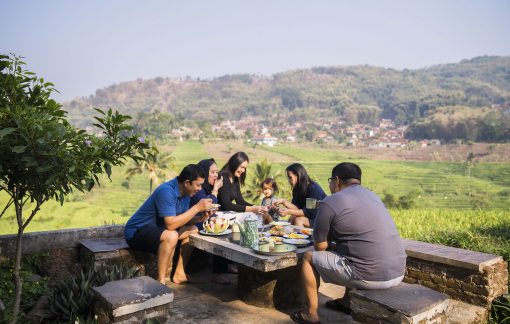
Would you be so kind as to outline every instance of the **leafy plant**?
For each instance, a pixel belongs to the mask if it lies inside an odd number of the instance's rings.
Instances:
[[[152,192],[152,188],[153,182],[156,186],[163,180],[159,177],[164,177],[167,182],[171,177],[176,175],[175,171],[168,171],[178,169],[174,162],[176,161],[176,157],[167,153],[163,153],[155,152],[154,154],[148,155],[144,158],[137,161],[130,166],[126,171],[125,177],[129,182],[135,174],[142,174],[146,171],[150,172],[149,173],[150,187],[150,195]],[[152,138],[151,143],[154,142]]]
[[[106,113],[98,109],[94,109],[103,116],[95,118],[98,123],[93,124],[104,132],[102,137],[96,137],[74,127],[65,119],[67,112],[61,109],[61,105],[49,98],[54,89],[52,84],[30,72],[22,69],[21,57],[0,55],[0,191],[4,191],[10,198],[0,216],[12,205],[15,209],[18,228],[14,269],[15,295],[12,313],[13,318],[12,323],[16,322],[19,311],[23,281],[20,275],[21,265],[21,248],[23,232],[44,203],[51,199],[65,203],[65,197],[75,189],[81,192],[90,191],[99,181],[98,174],[106,173],[109,179],[112,172],[112,166],[122,166],[127,158],[137,161],[145,156],[144,149],[149,149],[149,145],[138,139],[136,135],[127,136],[123,133],[130,131],[132,127],[124,123],[131,118],[110,110]],[[25,210],[33,207],[28,216],[24,216]]]
[[[284,180],[283,174],[279,171],[273,174],[271,172],[272,167],[272,163],[268,162],[266,157],[259,162],[255,164],[255,169],[253,172],[251,169],[247,170],[248,175],[250,176],[251,180],[248,184],[247,193],[246,198],[252,198],[254,203],[263,199],[263,193],[261,187],[262,181],[267,178],[271,178],[275,179],[279,188],[284,188]]]
[[[92,288],[101,286],[108,282],[132,278],[139,275],[139,269],[125,267],[121,264],[117,264],[111,267],[103,265],[98,268],[95,264],[86,274],[82,271],[80,275],[67,281],[63,281],[54,289],[50,309],[44,318],[49,320],[66,321],[72,322],[76,316],[88,321],[92,318],[92,314],[94,299],[94,293]]]
[[[26,269],[32,268],[24,262],[21,269],[20,275],[24,283],[22,287],[22,291],[19,308],[21,316],[24,316],[29,309],[37,300],[41,296],[48,293],[48,278],[42,278],[36,282],[32,282],[29,277],[36,274]],[[4,322],[12,321],[14,318],[12,312],[15,294],[14,295],[15,287],[13,273],[15,266],[13,261],[3,261],[0,265],[0,300],[2,300],[6,309],[4,312],[4,318],[0,317],[0,322]]]

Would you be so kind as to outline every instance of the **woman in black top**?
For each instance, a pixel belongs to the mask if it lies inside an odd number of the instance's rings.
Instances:
[[[240,188],[245,185],[246,171],[249,161],[248,156],[243,152],[236,152],[222,168],[218,174],[223,177],[223,186],[218,191],[218,201],[220,205],[220,210],[224,211],[245,212],[252,212],[258,214],[264,214],[266,210],[263,206],[254,206],[244,200]],[[235,204],[231,201],[235,200]]]
[[[293,198],[291,203],[284,199],[279,199],[272,204],[276,206],[283,203],[284,207],[279,210],[280,216],[285,216],[290,214],[289,222],[293,225],[309,227],[313,228],[317,212],[317,209],[306,209],[306,198],[312,198],[320,201],[327,197],[327,196],[321,187],[310,179],[304,167],[301,164],[295,163],[287,167],[286,171],[289,183],[293,189]]]

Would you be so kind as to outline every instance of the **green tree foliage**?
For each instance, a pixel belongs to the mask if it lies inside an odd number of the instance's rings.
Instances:
[[[502,110],[490,110],[496,113],[496,119],[484,120],[489,111],[479,112],[484,106],[488,108],[493,105],[510,104],[510,57],[490,57],[486,56],[463,61],[457,64],[439,65],[424,69],[401,71],[370,66],[330,67],[318,67],[294,70],[275,74],[270,78],[257,78],[246,75],[228,75],[208,81],[167,79],[141,80],[123,83],[98,90],[94,96],[66,102],[65,107],[70,113],[70,122],[84,127],[92,124],[93,106],[101,108],[112,107],[135,116],[140,112],[152,112],[159,110],[163,114],[180,117],[167,121],[166,125],[173,122],[173,127],[184,120],[205,120],[215,123],[220,119],[238,119],[249,114],[273,118],[278,114],[286,119],[302,122],[311,115],[312,120],[343,115],[352,123],[374,123],[381,117],[395,119],[400,124],[411,124],[413,131],[409,136],[416,138],[444,130],[449,138],[448,123],[454,123],[453,131],[464,135],[451,138],[491,140],[509,139],[509,122],[501,120]],[[442,111],[442,107],[466,107],[474,110],[465,117]],[[159,122],[147,120],[139,124],[155,136],[160,136],[155,133]],[[435,118],[443,119],[443,123],[430,122]],[[134,128],[137,132],[143,133],[142,129]],[[492,125],[494,120],[499,122]]]
[[[465,161],[468,165],[468,178],[470,178],[470,175],[471,169],[473,166],[476,167],[477,161],[476,162],[476,157],[472,151],[470,151],[467,156]]]
[[[177,167],[175,164],[176,158],[169,153],[160,153],[156,150],[151,154],[133,163],[130,166],[126,171],[125,178],[129,181],[137,174],[149,173],[148,177],[150,182],[150,195],[152,191],[153,182],[156,188],[162,180],[163,176],[166,182],[172,177],[177,175],[176,172]]]
[[[259,162],[254,164],[254,171],[250,167],[247,171],[251,179],[247,186],[246,197],[252,199],[253,203],[257,203],[261,202],[264,196],[261,187],[263,180],[267,178],[271,178],[275,179],[279,188],[283,188],[285,184],[283,174],[278,170],[275,174],[271,173],[272,169],[272,163],[268,162],[266,157]]]
[[[129,137],[123,134],[131,131],[132,127],[124,123],[131,117],[109,111],[105,114],[102,110],[95,109],[102,117],[96,117],[96,126],[104,131],[102,137],[87,135],[85,131],[75,128],[65,119],[66,113],[59,104],[49,98],[53,85],[32,73],[22,69],[23,63],[19,57],[0,55],[0,191],[4,191],[10,198],[0,216],[0,218],[9,206],[14,205],[18,230],[14,270],[15,294],[11,321],[15,324],[20,308],[20,297],[23,283],[20,273],[22,236],[25,229],[44,203],[50,199],[55,199],[63,204],[66,196],[75,189],[81,192],[92,189],[99,181],[98,175],[104,172],[110,177],[113,166],[122,166],[127,158],[137,161],[145,155],[143,149],[148,149],[148,143],[138,140],[136,134]]]
[[[422,192],[422,190],[418,188],[414,188],[408,193],[397,198],[392,191],[388,189],[384,191],[384,196],[382,200],[388,209],[412,209],[416,207],[416,200]]]

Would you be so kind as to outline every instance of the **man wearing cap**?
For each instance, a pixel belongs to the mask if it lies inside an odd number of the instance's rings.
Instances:
[[[314,250],[307,251],[303,258],[302,277],[308,308],[296,313],[290,317],[297,323],[318,323],[318,290],[321,277],[325,283],[333,283],[347,288],[344,297],[326,302],[328,308],[351,314],[349,292],[354,289],[370,290],[375,289],[385,289],[398,285],[404,277],[406,262],[406,253],[393,219],[379,197],[371,191],[361,186],[361,169],[355,163],[341,163],[333,168],[329,183],[329,187],[332,194],[323,200],[318,209],[313,235],[314,241]]]

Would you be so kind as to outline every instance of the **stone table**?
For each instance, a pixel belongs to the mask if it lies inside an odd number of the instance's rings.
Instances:
[[[190,243],[196,248],[227,259],[239,263],[238,288],[238,298],[249,305],[267,308],[287,309],[301,307],[306,305],[301,279],[301,264],[304,253],[312,247],[299,248],[294,252],[281,256],[268,256],[260,254],[248,248],[241,247],[238,241],[233,240],[232,234],[217,236],[207,236],[193,233],[190,237]]]

